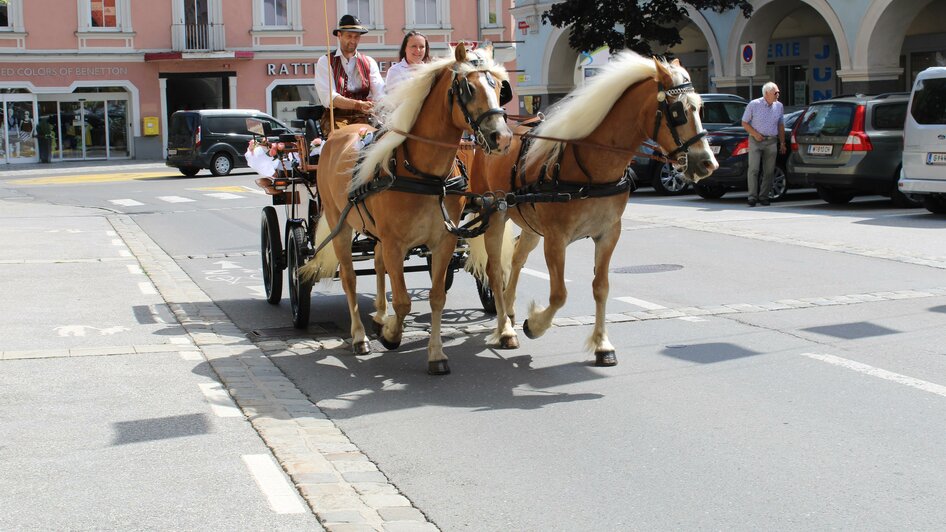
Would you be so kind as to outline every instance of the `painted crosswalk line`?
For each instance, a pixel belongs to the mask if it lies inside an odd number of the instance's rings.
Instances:
[[[128,207],[145,205],[144,203],[131,199],[113,199],[108,201],[116,205]]]
[[[178,196],[158,196],[157,200],[158,199],[170,203],[174,203],[193,202],[197,200],[189,198]]]

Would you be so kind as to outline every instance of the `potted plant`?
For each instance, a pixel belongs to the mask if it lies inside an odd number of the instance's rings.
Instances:
[[[55,128],[50,124],[48,120],[44,119],[39,122],[37,129],[37,137],[40,162],[45,163],[49,163],[51,158],[52,151],[56,138]]]

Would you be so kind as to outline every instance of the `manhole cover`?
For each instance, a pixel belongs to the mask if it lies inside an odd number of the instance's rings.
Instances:
[[[649,265],[643,265],[633,266],[614,268],[610,270],[612,273],[625,274],[638,274],[659,273],[679,270],[683,268],[683,265],[673,264],[651,264]]]

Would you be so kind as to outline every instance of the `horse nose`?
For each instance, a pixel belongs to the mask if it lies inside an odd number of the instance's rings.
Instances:
[[[511,130],[504,124],[491,134],[491,143],[495,148],[495,150],[503,154],[507,152],[511,144],[512,136]]]

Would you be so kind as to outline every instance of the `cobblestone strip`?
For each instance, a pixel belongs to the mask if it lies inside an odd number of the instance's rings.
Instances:
[[[895,250],[860,247],[846,242],[825,242],[809,241],[793,237],[789,237],[741,227],[724,226],[719,222],[706,222],[690,220],[669,219],[655,216],[635,216],[626,212],[623,216],[624,220],[650,224],[660,227],[675,227],[777,243],[874,258],[879,258],[903,263],[919,265],[940,269],[946,269],[946,258],[908,254]]]
[[[255,346],[168,255],[149,238],[129,216],[115,215],[108,219],[136,257],[183,327],[211,365],[221,381],[288,474],[327,531],[341,532],[382,531],[388,532],[413,531],[422,532],[439,530],[392,485],[381,471],[273,364],[261,348],[267,347],[268,341]],[[308,350],[321,348],[323,341],[305,345]],[[330,339],[325,347],[334,345]]]

